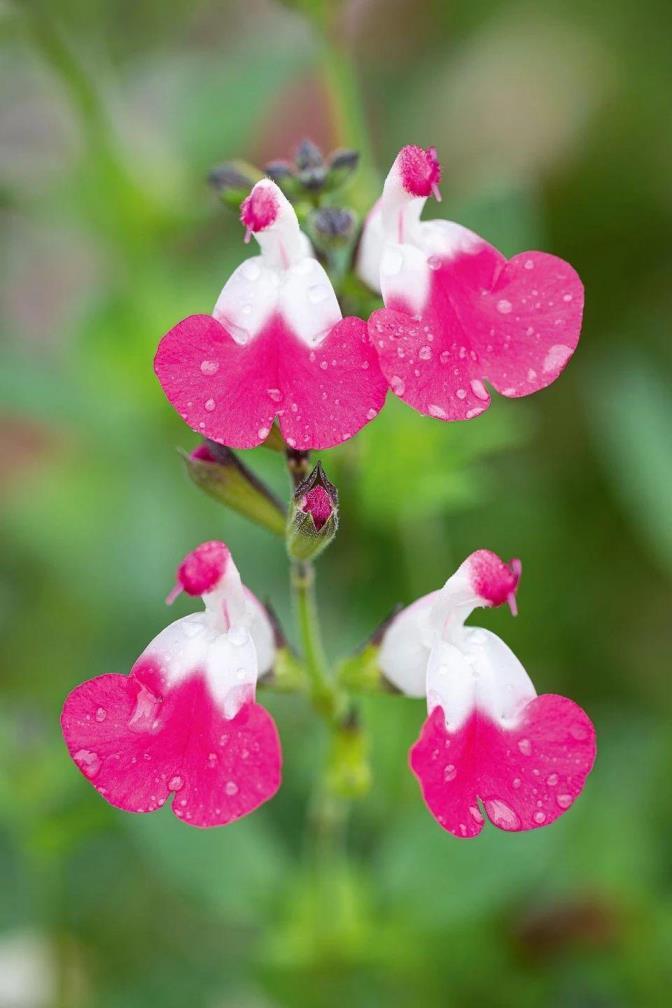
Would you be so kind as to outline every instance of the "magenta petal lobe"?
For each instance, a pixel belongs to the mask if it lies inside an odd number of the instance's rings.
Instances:
[[[260,333],[242,345],[213,316],[197,315],[183,320],[163,337],[155,357],[155,371],[170,402],[194,431],[233,448],[252,448],[266,440],[276,416],[285,439],[290,446],[301,450],[330,448],[348,439],[377,415],[383,404],[388,387],[369,341],[366,323],[356,318],[341,319],[313,349],[298,337],[279,315],[272,317]]]
[[[594,762],[596,749],[594,727],[584,711],[567,698],[549,694],[536,697],[526,704],[515,728],[505,728],[476,710],[456,732],[446,729],[442,707],[435,707],[423,726],[420,737],[410,750],[410,765],[419,781],[424,799],[432,815],[443,828],[458,837],[468,838],[479,834],[484,823],[478,804],[479,799],[490,821],[504,831],[530,830],[550,824],[570,807],[581,792]]]
[[[252,700],[244,704],[233,719],[226,719],[213,701],[204,678],[197,671],[167,690],[157,664],[141,658],[129,676],[109,674],[87,681],[72,691],[66,700],[61,718],[64,737],[69,751],[78,768],[109,803],[130,812],[152,812],[172,797],[174,814],[195,827],[222,826],[249,813],[273,796],[280,785],[281,753],[277,731],[270,715]]]

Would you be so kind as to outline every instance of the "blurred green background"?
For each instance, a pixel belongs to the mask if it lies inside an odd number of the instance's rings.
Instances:
[[[328,5],[339,53],[327,54],[301,3],[129,0],[3,3],[0,140],[4,248],[1,446],[3,663],[0,710],[0,1008],[191,1008],[565,1006],[608,1008],[667,1005],[672,975],[671,755],[672,405],[669,394],[672,243],[670,4],[665,0],[570,0],[558,5],[487,0],[370,0]],[[599,756],[583,796],[571,813],[548,829],[513,836],[488,828],[477,842],[461,842],[443,833],[425,811],[405,759],[423,716],[423,704],[392,697],[366,701],[375,785],[351,817],[348,860],[334,865],[326,899],[305,860],[305,809],[324,743],[321,726],[301,699],[264,695],[284,738],[286,779],[275,801],[225,830],[195,831],[163,812],[133,817],[109,808],[73,768],[60,738],[58,715],[66,691],[86,677],[126,669],[168,618],[163,602],[180,556],[202,539],[222,537],[231,545],[244,578],[291,626],[282,543],[223,510],[189,484],[175,449],[197,443],[161,395],[150,366],[157,340],[179,317],[210,309],[229,271],[244,256],[240,226],[204,185],[209,167],[237,155],[259,162],[285,155],[306,134],[327,148],[363,139],[355,120],[339,121],[337,87],[349,88],[349,58],[364,101],[363,117],[377,171],[384,171],[402,143],[436,144],[444,166],[442,211],[479,231],[509,254],[536,247],[565,256],[580,270],[588,292],[583,340],[568,370],[554,386],[529,400],[495,400],[488,414],[465,425],[420,418],[396,400],[350,444],[321,455],[342,496],[342,530],[318,566],[329,651],[343,657],[398,603],[435,588],[470,551],[481,546],[524,560],[519,619],[500,611],[479,613],[518,653],[541,691],[568,693],[589,711],[598,728]],[[284,492],[280,458],[262,449],[245,458]],[[194,608],[181,600],[172,618]]]

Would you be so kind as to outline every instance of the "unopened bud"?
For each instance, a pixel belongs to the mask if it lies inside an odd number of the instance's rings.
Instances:
[[[336,248],[347,246],[355,237],[357,225],[356,215],[351,210],[333,207],[324,207],[312,212],[309,216],[306,227],[310,237],[318,250],[327,253]]]
[[[190,454],[182,453],[186,468],[193,482],[210,496],[272,532],[283,536],[285,523],[282,506],[269,489],[235,455],[230,449],[208,440]]]
[[[339,188],[347,182],[355,171],[358,165],[360,156],[358,151],[349,149],[342,149],[336,151],[331,154],[328,160],[328,168],[325,189],[332,191]]]
[[[333,539],[338,527],[338,493],[336,487],[328,480],[319,461],[306,479],[297,486],[290,508],[287,530],[287,547],[290,557],[295,560],[310,560],[320,554]]]
[[[327,177],[327,168],[321,151],[312,141],[305,139],[297,148],[295,159],[297,170],[297,177],[302,186],[309,191],[315,191],[322,188]]]
[[[248,194],[250,190],[262,175],[255,167],[241,160],[226,162],[212,169],[208,175],[208,183],[216,191],[223,202],[235,209],[239,207],[240,203]]]

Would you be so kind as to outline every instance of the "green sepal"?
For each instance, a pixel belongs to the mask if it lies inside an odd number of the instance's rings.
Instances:
[[[257,476],[238,459],[231,450],[223,446],[208,442],[205,447],[211,458],[206,460],[180,450],[187,472],[194,483],[216,500],[279,536],[285,536],[285,516],[282,504]]]

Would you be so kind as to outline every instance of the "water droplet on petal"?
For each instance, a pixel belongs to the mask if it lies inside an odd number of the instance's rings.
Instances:
[[[484,818],[477,806],[469,806],[469,812],[475,822],[480,825],[484,822]]]
[[[560,794],[556,796],[556,801],[559,807],[563,809],[567,809],[572,803],[572,796],[569,794]]]
[[[106,709],[102,707],[98,707],[95,714],[95,719],[98,723],[102,723],[106,719],[107,715]]]
[[[225,791],[228,796],[235,796],[238,792],[239,789],[237,785],[234,781],[230,780],[225,783]]]
[[[502,299],[498,301],[496,306],[498,311],[502,314],[507,314],[511,312],[512,308],[511,302],[505,299]]]
[[[535,823],[539,824],[543,824],[546,819],[546,814],[542,811],[538,811],[534,813],[533,820],[534,818]]]
[[[176,792],[180,790],[183,786],[184,782],[182,776],[177,775],[172,777],[168,784],[168,789],[171,791]]]
[[[423,360],[430,360],[432,356],[432,349],[427,345],[423,345],[420,349],[418,353],[419,358]]]
[[[445,767],[443,776],[445,782],[449,782],[455,779],[457,775],[457,769],[453,764],[449,764]]]
[[[228,633],[228,639],[231,644],[238,647],[247,643],[249,636],[247,630],[242,627],[233,627]]]
[[[518,748],[521,753],[526,756],[530,755],[532,751],[532,745],[529,739],[523,738],[518,741]]]
[[[308,291],[308,299],[313,304],[318,304],[326,300],[329,296],[330,291],[326,284],[317,284],[310,287]]]
[[[270,388],[266,390],[268,395],[271,399],[271,400],[275,402],[279,402],[281,398],[281,393],[280,389],[274,388]]]
[[[210,398],[204,402],[204,407],[206,411],[211,412],[215,409],[216,405],[215,400]]]
[[[101,766],[101,761],[99,756],[96,752],[85,749],[81,749],[74,754],[74,760],[87,777],[92,778],[97,774]]]
[[[517,830],[520,826],[520,819],[513,809],[500,799],[491,799],[484,802],[485,808],[489,817],[495,825],[504,830]]]
[[[441,269],[442,261],[440,257],[436,255],[433,255],[428,258],[427,262],[430,269],[435,270],[435,271]]]
[[[547,785],[552,787],[557,785],[559,779],[557,773],[552,773],[546,780]]]
[[[214,375],[219,369],[219,362],[212,360],[205,359],[200,363],[200,368],[201,372],[205,375]]]
[[[265,440],[269,433],[269,428],[265,427],[259,427],[257,434],[261,440]]]
[[[390,385],[394,393],[398,396],[402,396],[405,391],[405,384],[403,380],[400,376],[393,375],[390,381]]]
[[[486,389],[482,381],[478,379],[473,379],[470,384],[473,392],[476,397],[484,401],[488,399],[488,394]]]
[[[429,404],[428,408],[428,412],[432,417],[442,419],[446,419],[447,415],[445,410],[440,406],[436,404]]]

